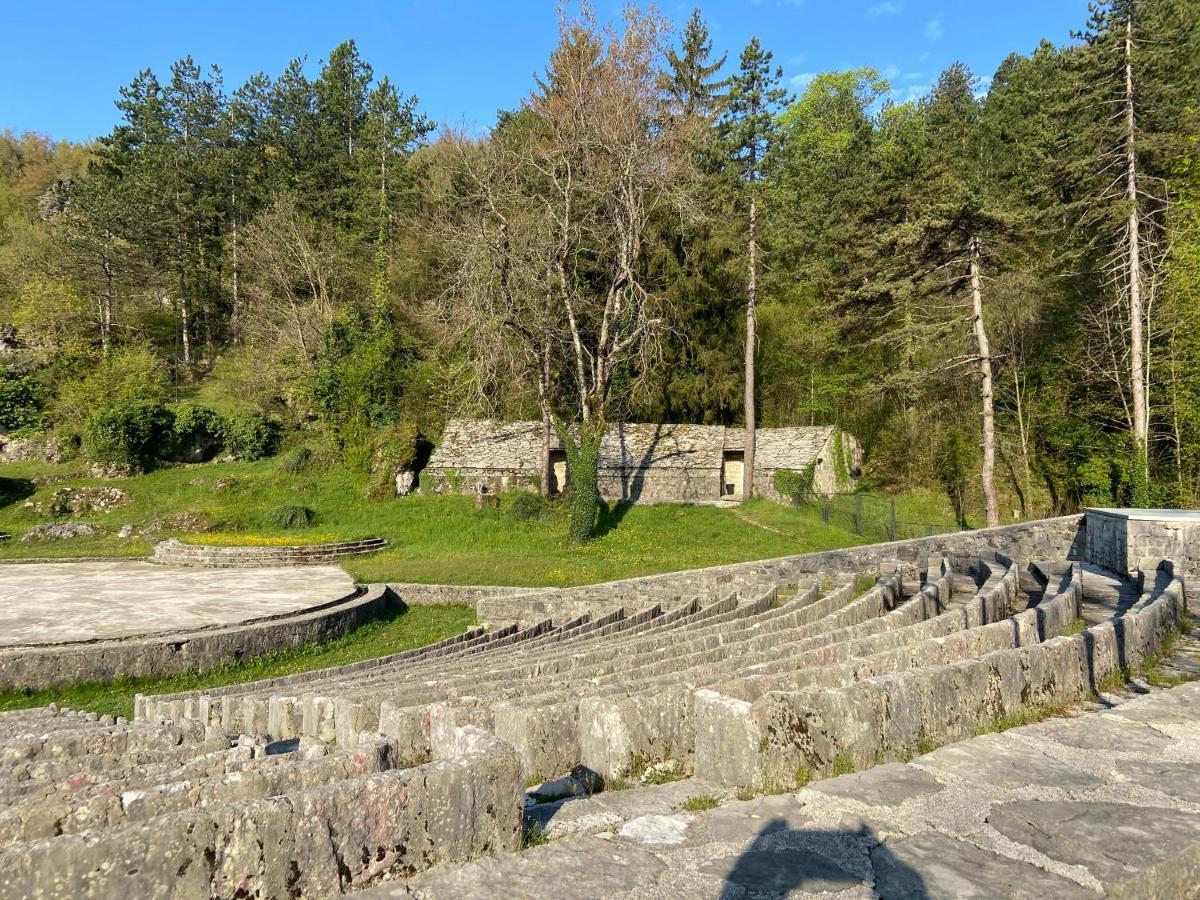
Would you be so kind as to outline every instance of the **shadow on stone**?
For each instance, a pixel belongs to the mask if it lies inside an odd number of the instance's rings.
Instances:
[[[735,857],[713,860],[704,865],[700,871],[724,877],[720,897],[725,900],[749,897],[786,897],[795,892],[810,894],[839,892],[867,883],[862,871],[869,866],[875,870],[875,890],[883,898],[924,898],[928,896],[919,872],[892,854],[865,824],[857,830],[840,830],[792,828],[780,817],[768,822],[744,851]],[[886,873],[887,891],[878,883],[881,871]]]

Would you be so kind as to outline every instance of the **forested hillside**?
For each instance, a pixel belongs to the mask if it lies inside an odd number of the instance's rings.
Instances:
[[[53,451],[116,467],[270,452],[279,442],[321,444],[364,479],[410,462],[450,415],[540,418],[569,439],[568,462],[592,523],[585,473],[604,420],[737,424],[836,424],[863,442],[868,487],[883,490],[932,485],[993,522],[1098,504],[1195,505],[1200,487],[1200,10],[1194,0],[1108,0],[1074,34],[1015,51],[994,74],[949,67],[926,98],[896,104],[887,81],[870,68],[821,74],[794,97],[765,45],[715,49],[700,14],[674,34],[651,10],[608,26],[584,15],[562,21],[560,43],[526,98],[483,135],[435,128],[413,98],[344,42],[315,67],[301,60],[235,87],[189,57],[165,72],[142,71],[120,92],[113,131],[90,145],[74,145],[36,134],[0,135],[0,345],[0,433],[47,435]]]

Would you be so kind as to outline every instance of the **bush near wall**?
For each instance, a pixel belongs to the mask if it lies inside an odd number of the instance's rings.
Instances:
[[[281,432],[279,423],[260,412],[252,411],[234,414],[224,419],[221,428],[221,435],[225,452],[244,460],[257,460],[274,454],[278,448]]]
[[[815,480],[815,461],[805,466],[800,472],[786,469],[777,471],[772,478],[773,486],[780,496],[788,499],[795,505],[799,505],[812,494]]]
[[[404,469],[413,467],[417,459],[419,436],[417,426],[410,422],[399,422],[390,426],[373,441],[367,494],[373,499],[384,499],[396,496],[396,475]]]

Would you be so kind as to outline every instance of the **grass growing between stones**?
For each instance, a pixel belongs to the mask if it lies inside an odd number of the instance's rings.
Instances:
[[[1064,702],[1056,704],[1043,704],[1027,707],[1015,712],[998,717],[991,722],[980,726],[976,730],[976,736],[993,733],[1000,733],[1018,727],[1039,723],[1051,718],[1064,717],[1068,715],[1075,702]]]
[[[1059,636],[1072,636],[1080,634],[1087,630],[1087,623],[1081,616],[1061,628]]]
[[[526,849],[547,844],[549,840],[540,822],[533,822],[526,825],[523,830],[522,837],[522,849]]]
[[[755,520],[749,523],[728,509],[680,504],[637,505],[606,504],[600,514],[597,538],[580,548],[566,545],[566,509],[552,503],[546,516],[521,521],[514,513],[524,494],[503,495],[497,508],[476,509],[470,496],[416,496],[378,501],[368,499],[364,481],[341,467],[322,468],[314,457],[297,470],[276,460],[171,466],[132,478],[102,481],[89,477],[84,463],[16,463],[0,465],[0,475],[16,486],[7,501],[0,500],[0,531],[12,533],[12,540],[0,542],[0,558],[97,556],[132,557],[149,555],[155,542],[171,535],[199,543],[252,546],[313,543],[379,536],[390,541],[386,550],[345,562],[346,568],[357,580],[531,586],[567,586],[849,546],[878,538],[823,523],[818,508],[788,506],[759,499],[744,502],[737,511]],[[46,501],[56,488],[86,485],[114,486],[128,494],[128,503],[110,511],[79,517],[104,528],[105,534],[55,541],[21,542],[21,535],[50,518],[24,506],[23,500]],[[272,509],[302,506],[313,513],[307,526],[286,528],[269,520]],[[185,513],[205,521],[209,532],[180,535],[171,519]],[[135,529],[127,539],[116,535],[125,524]]]
[[[715,796],[708,794],[690,796],[684,803],[682,807],[683,811],[690,812],[696,812],[708,810],[716,808],[720,805],[719,799]]]
[[[834,777],[855,773],[857,769],[854,760],[850,754],[846,753],[840,753],[834,757],[831,767],[831,775]]]
[[[0,691],[0,711],[41,706],[54,702],[60,706],[106,714],[132,717],[135,694],[159,694],[204,689],[332,667],[386,655],[426,645],[460,633],[475,622],[475,611],[468,606],[447,605],[443,606],[418,606],[391,613],[329,643],[257,658],[204,673],[191,673],[162,677],[120,678],[110,682],[92,682],[36,691]]]

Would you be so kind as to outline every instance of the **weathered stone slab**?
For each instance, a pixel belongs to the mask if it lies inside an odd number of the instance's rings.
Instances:
[[[1028,863],[1002,856],[969,843],[934,832],[881,844],[871,851],[871,861],[875,871],[875,889],[879,896],[894,900],[954,900],[962,898],[1020,898],[1026,900],[1094,898],[1095,894],[1070,881]]]
[[[810,786],[811,790],[831,796],[854,800],[869,806],[887,807],[901,805],[904,801],[927,797],[942,790],[943,786],[932,774],[912,766],[898,763],[892,763],[873,768],[864,772],[847,775],[818,782]]]
[[[1119,777],[1143,787],[1159,791],[1174,799],[1190,803],[1200,804],[1200,763],[1189,763],[1150,759],[1129,759],[1114,763],[1114,768]]]
[[[1174,809],[1101,802],[1042,802],[1020,801],[999,805],[988,815],[988,822],[1003,836],[1029,846],[1056,861],[1083,867],[1100,882],[1106,892],[1113,895],[1166,898],[1194,896],[1200,877],[1200,816]]]
[[[1023,736],[1046,738],[1061,744],[1083,750],[1130,752],[1158,754],[1172,742],[1169,737],[1147,726],[1122,718],[1105,714],[1090,714],[1075,719],[1047,721],[1027,728],[1022,731]]]
[[[1086,791],[1103,784],[1099,778],[1045,755],[1036,745],[1015,734],[989,734],[961,744],[941,748],[914,761],[914,765],[938,775],[946,774],[995,787],[1014,790],[1037,785],[1069,791]]]

